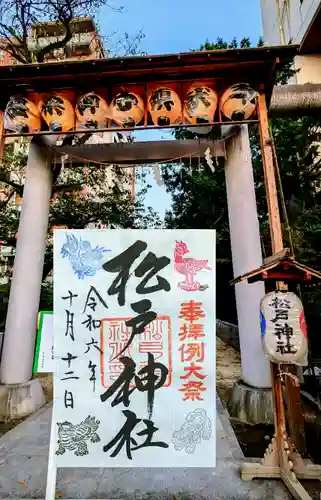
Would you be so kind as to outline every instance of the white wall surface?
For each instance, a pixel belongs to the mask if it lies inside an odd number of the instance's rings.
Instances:
[[[292,43],[297,44],[301,42],[317,10],[321,3],[321,0],[261,0],[261,8],[263,27],[263,37],[266,45],[275,45]]]
[[[295,83],[299,84],[312,83],[317,84],[321,82],[321,55],[317,54],[314,55],[296,56],[295,61],[295,66],[298,72],[295,76]]]
[[[261,0],[261,10],[263,29],[263,38],[266,45],[277,45],[281,44],[280,33],[278,22],[277,9],[277,4],[276,0]]]

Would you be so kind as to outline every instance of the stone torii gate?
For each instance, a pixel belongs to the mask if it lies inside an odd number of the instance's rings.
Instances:
[[[258,92],[259,100],[256,115],[247,121],[226,120],[219,111],[211,125],[222,127],[223,135],[230,136],[226,141],[222,152],[222,143],[199,142],[198,156],[202,156],[209,146],[213,156],[225,155],[225,166],[234,275],[238,276],[262,264],[261,247],[247,126],[257,124],[261,132],[263,160],[274,252],[278,252],[283,247],[267,121],[267,106],[270,100],[276,71],[292,59],[297,52],[297,47],[280,47],[196,52],[180,54],[86,61],[37,64],[0,68],[0,96],[2,148],[4,136],[3,117],[6,104],[11,95],[29,92],[49,93],[66,88],[79,91],[89,91],[95,88],[139,85],[146,89],[150,84],[175,85],[181,89],[188,83],[202,81],[211,82],[220,93],[232,84],[245,82]],[[31,141],[24,192],[23,209],[21,215],[0,370],[0,416],[18,417],[33,411],[44,402],[41,386],[37,380],[31,380],[36,327],[52,185],[52,171],[51,166],[53,155],[69,154],[77,156],[73,147],[57,149],[54,145],[56,132],[40,131]],[[250,392],[259,394],[269,405],[271,383],[269,363],[264,356],[260,340],[259,311],[260,300],[264,294],[264,283],[252,285],[241,283],[235,286],[242,362],[242,382]],[[166,160],[166,153],[162,147],[162,154],[147,143],[140,152],[136,143],[131,145],[126,153],[131,162],[152,159]],[[124,156],[124,146],[120,145],[99,146],[101,159],[121,164],[121,160]],[[80,156],[89,162],[97,155],[97,147],[83,147]],[[146,112],[143,126],[135,129],[151,128]],[[188,141],[182,141],[186,145],[177,143],[181,151],[188,152]],[[103,131],[124,130],[108,125]],[[239,130],[231,128],[237,125]]]

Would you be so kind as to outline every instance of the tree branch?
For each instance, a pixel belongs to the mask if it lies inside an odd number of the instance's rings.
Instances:
[[[0,22],[0,34],[2,39],[6,41],[6,43],[2,43],[1,47],[3,51],[4,51],[14,58],[16,60],[23,64],[31,62],[31,56],[29,55],[29,51],[21,53],[19,46],[23,45],[22,39],[17,35],[13,29],[7,26]],[[7,35],[8,31],[12,35],[12,39]]]
[[[78,190],[82,188],[85,184],[83,181],[82,183],[66,184],[58,185],[54,186],[52,192],[53,194],[61,191],[66,192]]]
[[[54,186],[61,172],[62,167],[61,163],[60,165],[56,166],[57,167],[53,169],[53,184]]]
[[[53,268],[53,264],[52,260],[45,262],[44,264],[42,276],[42,282],[47,278],[49,274],[52,270]]]
[[[5,206],[7,206],[15,192],[17,191],[13,190],[12,190],[8,196],[4,203]]]
[[[32,59],[31,55],[28,48],[28,19],[30,11],[30,3],[27,7],[27,5],[23,3],[17,2],[16,5],[16,16],[19,21],[22,31],[22,35],[21,44],[23,48],[24,53],[27,55],[27,60]],[[26,6],[28,10],[26,13]]]
[[[214,227],[220,222],[223,217],[225,213],[225,209],[224,208],[221,212],[221,213],[217,220],[213,223],[213,227]]]
[[[3,242],[5,245],[6,246],[15,248],[16,246],[16,239],[7,239],[3,238]]]
[[[56,50],[60,48],[65,47],[72,37],[72,34],[70,24],[72,17],[71,17],[61,23],[65,26],[65,28],[66,32],[64,38],[53,43],[48,45],[39,51],[39,52],[36,57],[37,57],[37,62],[43,62],[46,54],[50,53],[51,51]]]
[[[2,182],[14,188],[15,190],[19,195],[21,198],[23,195],[23,190],[24,186],[22,185],[20,185],[6,178],[6,175],[0,174],[0,182]]]

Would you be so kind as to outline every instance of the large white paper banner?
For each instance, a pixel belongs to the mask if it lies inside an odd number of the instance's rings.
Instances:
[[[54,321],[55,353],[54,418],[57,433],[56,456],[56,467],[215,467],[215,435],[216,431],[215,394],[215,232],[211,230],[58,230],[54,234]]]

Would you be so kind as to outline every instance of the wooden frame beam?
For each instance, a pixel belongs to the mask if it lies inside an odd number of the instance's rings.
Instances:
[[[42,90],[47,91],[51,88],[74,88],[81,89],[86,87],[92,89],[97,83],[104,88],[111,85],[122,84],[144,84],[150,82],[177,82],[183,80],[197,80],[207,78],[215,78],[220,85],[244,81],[250,83],[256,82],[261,84],[269,82],[271,88],[265,88],[266,95],[271,92],[275,74],[271,75],[284,64],[291,61],[298,52],[299,46],[264,47],[247,49],[233,49],[209,51],[199,51],[175,54],[101,59],[97,60],[51,62],[0,67],[0,85],[1,91],[9,95],[18,90]],[[279,62],[275,68],[275,61]]]

